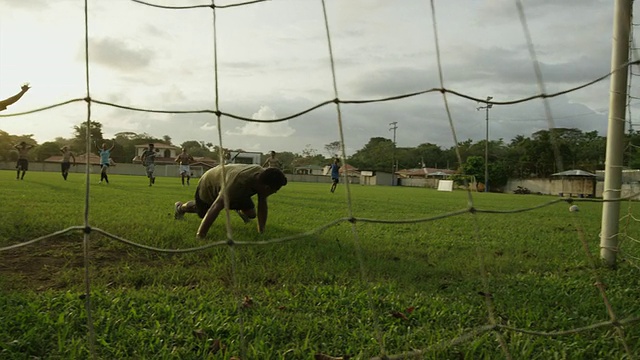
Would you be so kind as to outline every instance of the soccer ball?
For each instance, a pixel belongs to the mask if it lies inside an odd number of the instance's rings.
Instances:
[[[569,211],[572,212],[578,212],[579,210],[579,209],[577,205],[572,205],[569,207]]]

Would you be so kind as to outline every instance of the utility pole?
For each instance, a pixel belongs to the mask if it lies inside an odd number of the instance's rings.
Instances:
[[[481,106],[477,108],[477,110],[486,109],[486,118],[485,116],[486,124],[485,149],[485,161],[484,188],[484,192],[488,192],[489,185],[488,184],[488,155],[489,133],[489,109],[491,109],[494,104],[487,103],[494,97],[488,96],[486,100],[487,102],[486,106]]]
[[[397,123],[398,122],[392,122],[388,125],[390,125],[389,131],[393,131],[393,139],[392,160],[392,177],[391,175],[392,181],[392,186],[396,185],[395,182],[395,173],[397,170],[397,166],[395,160],[396,137]]]

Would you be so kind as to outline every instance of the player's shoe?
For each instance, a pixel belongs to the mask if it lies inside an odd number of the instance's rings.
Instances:
[[[174,208],[174,218],[177,220],[181,220],[184,218],[184,214],[181,210],[181,205],[182,207],[183,203],[179,201],[175,203]]]
[[[245,224],[249,223],[251,220],[250,218],[241,211],[239,210],[235,210],[237,213],[242,219]]]

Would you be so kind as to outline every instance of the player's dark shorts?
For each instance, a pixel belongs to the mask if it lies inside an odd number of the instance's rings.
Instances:
[[[66,172],[70,169],[71,163],[69,162],[62,162],[61,165],[61,170],[62,172]]]
[[[197,211],[197,213],[200,218],[204,218],[208,210],[212,205],[211,203],[208,203],[202,200],[199,195],[199,186],[197,186],[195,194],[195,200]],[[229,210],[247,210],[254,209],[255,205],[250,197],[239,201],[233,201],[229,206]],[[215,192],[213,196],[217,197],[219,193]]]
[[[20,170],[27,171],[28,169],[28,160],[26,159],[18,159],[16,166],[17,169],[22,169]]]
[[[332,177],[333,184],[338,184],[339,182],[339,178],[337,177]]]

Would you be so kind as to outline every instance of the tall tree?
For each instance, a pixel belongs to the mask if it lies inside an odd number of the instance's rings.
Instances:
[[[286,173],[293,173],[293,165],[292,165],[294,161],[298,155],[291,152],[286,151],[277,153],[277,157],[282,163],[282,170]],[[269,155],[270,154],[265,154],[262,158],[262,163],[263,165],[266,160],[266,159]]]
[[[476,177],[476,181],[484,183],[484,158],[480,156],[469,156],[466,161],[462,166],[462,170],[464,171],[464,175]]]
[[[100,146],[103,141],[102,124],[96,121],[90,121],[89,126],[89,132],[87,132],[87,123],[85,122],[81,123],[80,125],[74,126],[74,137],[72,140],[72,147],[75,149],[86,149],[87,134],[89,133],[92,149],[94,143]]]
[[[412,149],[411,150],[408,155],[410,157],[408,160],[409,164],[419,164],[421,167],[424,162],[425,167],[436,168],[446,168],[449,164],[450,160],[445,158],[443,149],[438,146],[434,144],[428,143],[423,143]]]
[[[324,146],[325,150],[328,155],[329,158],[340,157],[340,153],[341,145],[340,141],[334,141]]]
[[[8,161],[13,160],[12,151],[13,151],[14,141],[11,135],[4,131],[0,130],[0,161]]]
[[[522,135],[518,135],[510,141],[505,159],[510,165],[510,170],[511,176],[520,179],[527,178],[536,173],[534,161],[535,156],[531,139]]]
[[[626,149],[624,153],[624,164],[631,168],[640,168],[640,131],[632,131],[627,134],[626,139],[627,144]]]
[[[136,155],[136,145],[145,145],[151,143],[166,143],[165,138],[161,139],[152,136],[146,133],[124,132],[120,132],[115,134],[114,140],[115,144],[114,150],[112,152],[112,157],[116,163],[131,163]]]
[[[12,135],[0,130],[0,161],[13,161],[17,160],[18,156],[17,152],[14,147],[16,145],[22,141],[24,141],[28,144],[37,145],[37,141],[33,138],[33,134],[21,135]],[[33,151],[29,152],[29,159],[36,159]]]
[[[189,140],[182,143],[181,147],[186,149],[189,154],[196,157],[212,157],[218,155],[211,152],[205,145],[204,141]],[[216,161],[219,157],[215,157]]]
[[[55,142],[45,142],[34,149],[34,153],[37,161],[43,161],[52,156],[60,155],[60,145]]]
[[[541,130],[533,134],[532,133],[531,146],[532,154],[535,154],[533,159],[534,169],[533,175],[534,174],[539,177],[547,177],[556,172],[557,166],[554,147],[558,145],[557,143],[552,143],[552,133],[548,130]]]
[[[391,172],[392,168],[393,155],[395,146],[392,140],[380,137],[370,138],[369,142],[361,149],[354,153],[354,155],[348,160],[352,165],[360,169],[373,170],[378,171]]]

